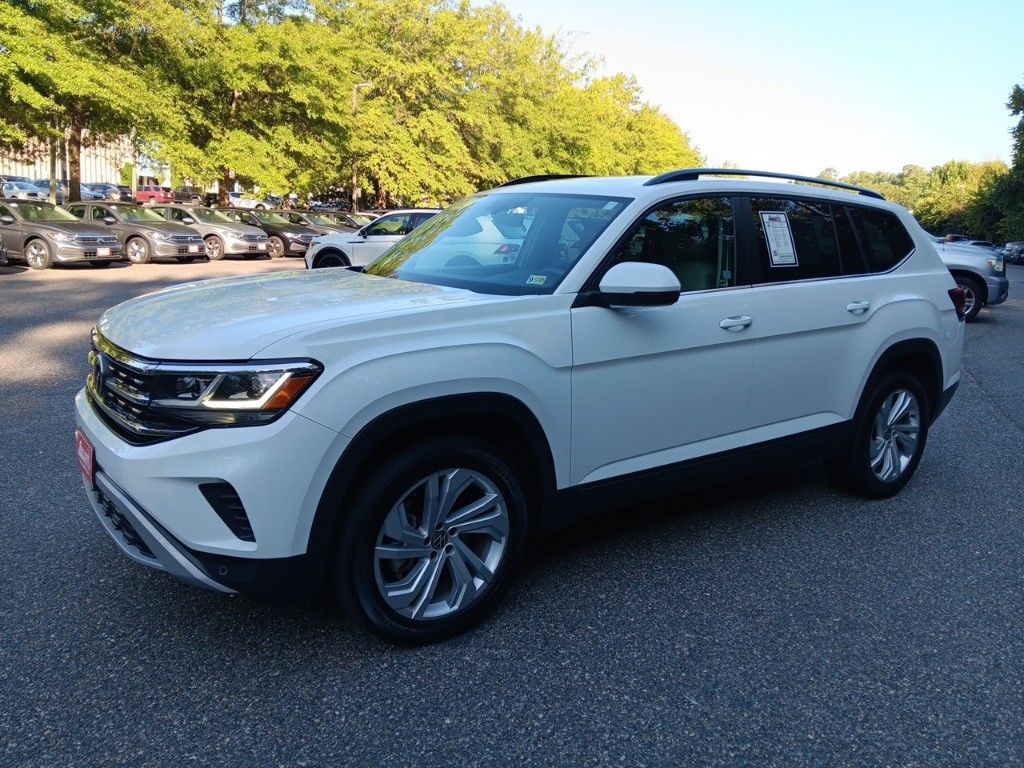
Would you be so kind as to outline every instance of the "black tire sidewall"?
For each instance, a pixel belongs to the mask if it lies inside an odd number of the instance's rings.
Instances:
[[[923,387],[913,374],[902,372],[891,372],[881,377],[871,385],[863,400],[856,421],[855,431],[849,451],[839,460],[841,473],[845,476],[847,488],[859,494],[873,498],[887,498],[897,493],[911,480],[925,451],[930,421],[929,405]],[[875,418],[883,401],[898,389],[906,389],[912,392],[918,403],[920,414],[920,426],[915,454],[907,468],[895,481],[885,482],[876,477],[870,465],[870,442]]]
[[[957,275],[955,278],[956,283],[962,287],[969,287],[975,298],[974,306],[965,316],[965,322],[971,322],[976,318],[982,307],[982,294],[984,289],[980,281],[976,278],[964,275]]]
[[[342,607],[370,631],[394,642],[413,645],[435,642],[449,638],[480,622],[495,605],[498,598],[522,559],[527,538],[527,502],[522,486],[509,465],[490,444],[468,436],[440,438],[413,445],[379,467],[356,494],[338,538],[335,563],[335,584]],[[395,502],[416,482],[430,473],[452,467],[463,467],[481,472],[500,489],[508,505],[510,528],[505,555],[486,594],[470,607],[448,618],[413,622],[401,616],[386,605],[377,588],[372,553],[385,516]]]
[[[344,255],[337,251],[332,250],[320,257],[317,264],[317,268],[326,268],[340,266],[349,266],[349,260]],[[323,262],[335,259],[343,262],[339,264],[326,264]]]

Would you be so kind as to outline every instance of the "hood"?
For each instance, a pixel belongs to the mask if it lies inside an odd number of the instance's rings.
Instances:
[[[93,223],[75,220],[75,221],[39,222],[25,222],[26,225],[36,232],[42,233],[47,231],[60,232],[68,234],[105,237],[112,237],[113,233],[108,230],[106,226]]]
[[[319,233],[315,230],[302,225],[288,223],[286,224],[268,224],[267,228],[284,233],[291,238],[296,238],[300,236],[305,236],[309,238],[316,237]]]
[[[327,322],[334,324],[353,324],[390,314],[460,304],[477,304],[510,298],[489,296],[458,289],[363,275],[343,269],[328,269],[299,272],[291,271],[187,283],[130,300],[105,312],[98,324],[99,331],[112,342],[137,355],[162,360],[247,360],[272,343],[310,327]]]
[[[164,221],[162,222],[125,222],[125,225],[142,230],[148,229],[174,235],[187,235],[192,236],[196,235],[196,231],[189,226],[175,222]]]

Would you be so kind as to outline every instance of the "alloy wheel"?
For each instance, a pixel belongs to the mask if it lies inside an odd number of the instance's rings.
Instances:
[[[910,464],[917,450],[921,426],[920,407],[914,394],[906,389],[898,389],[884,399],[874,420],[869,447],[869,458],[872,471],[879,480],[888,483],[898,480]]]
[[[507,501],[492,481],[479,472],[462,467],[436,472],[417,481],[389,510],[378,534],[373,557],[376,585],[383,600],[395,612],[407,619],[419,620],[445,618],[474,604],[487,592],[507,551],[510,527]]]
[[[38,269],[42,269],[47,266],[48,256],[47,250],[45,245],[38,241],[33,241],[26,247],[25,254],[26,261],[31,268]]]
[[[208,260],[219,260],[223,257],[221,241],[216,237],[210,237],[205,241],[207,253]]]
[[[146,260],[147,250],[145,243],[136,238],[129,241],[126,248],[128,257],[130,261],[136,264],[142,263]]]
[[[961,283],[960,286],[963,290],[964,294],[964,314],[969,315],[975,306],[976,298],[975,293],[969,283]]]

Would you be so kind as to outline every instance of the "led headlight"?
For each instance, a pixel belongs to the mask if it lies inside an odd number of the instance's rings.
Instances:
[[[987,258],[986,261],[988,265],[994,272],[999,273],[1004,272],[1004,262],[1002,258]]]
[[[170,236],[163,232],[152,230],[145,232],[148,236],[154,239],[159,240],[167,239]]]
[[[247,426],[267,423],[274,420],[290,407],[323,370],[315,361],[299,360],[217,365],[157,364],[150,382],[149,405],[152,412],[174,419],[209,426]]]
[[[46,232],[46,236],[54,240],[61,242],[72,242],[76,240],[77,236],[61,232]]]

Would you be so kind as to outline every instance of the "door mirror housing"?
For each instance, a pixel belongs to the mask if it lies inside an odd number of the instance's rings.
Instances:
[[[623,262],[610,268],[601,280],[597,291],[580,295],[581,300],[586,297],[585,302],[577,302],[577,306],[600,306],[609,308],[620,306],[669,306],[677,301],[681,292],[681,285],[675,274],[663,265],[638,262]]]
[[[15,221],[14,217],[9,215],[2,215],[0,218],[0,224],[5,225],[14,225]]]
[[[186,216],[182,218],[181,222],[186,225],[190,225],[195,223],[195,219],[191,217],[187,216]]]
[[[108,225],[113,225],[117,223],[117,220],[112,216],[108,215],[103,218],[104,224]]]

